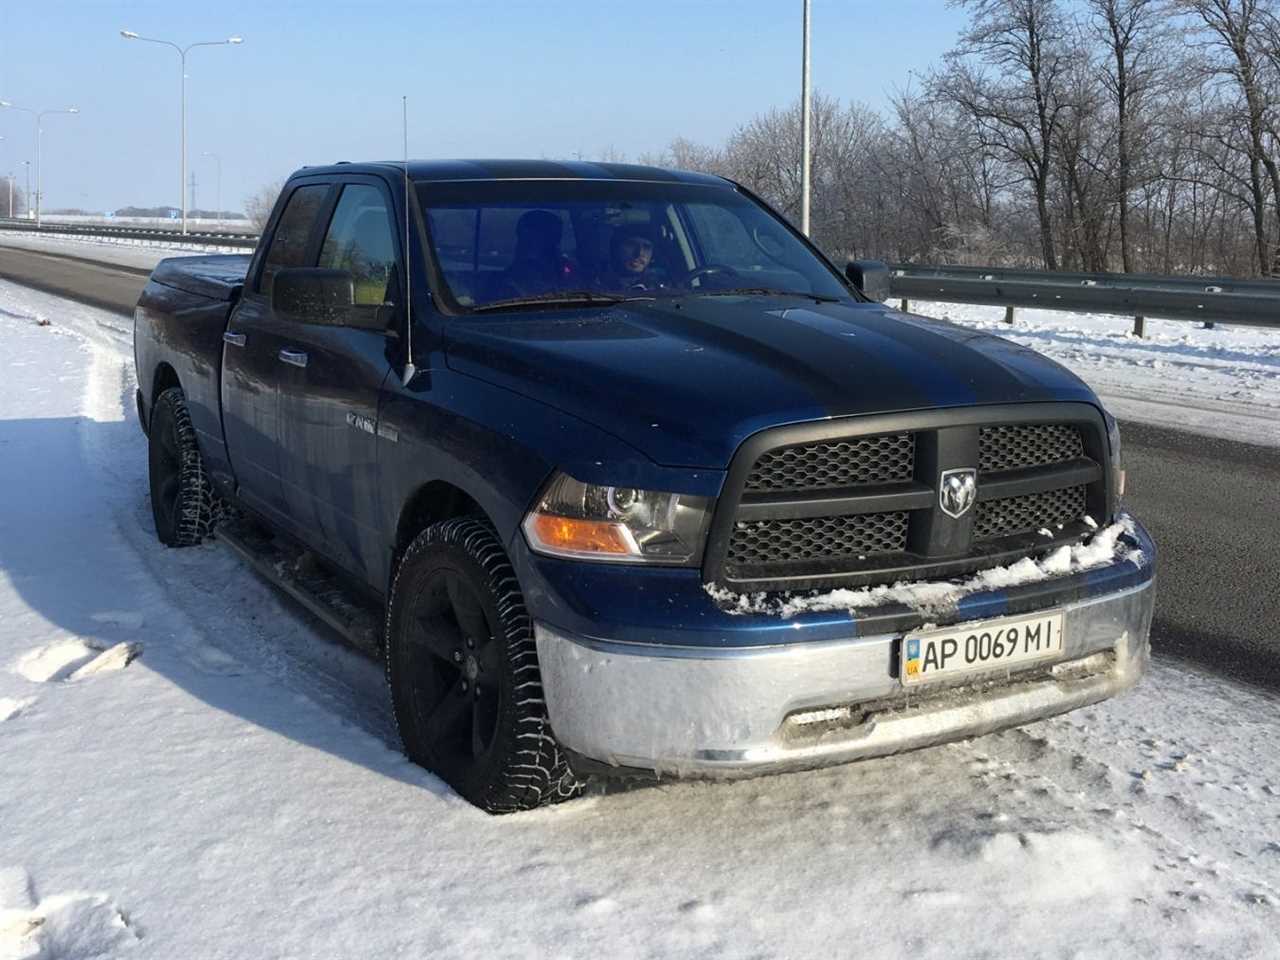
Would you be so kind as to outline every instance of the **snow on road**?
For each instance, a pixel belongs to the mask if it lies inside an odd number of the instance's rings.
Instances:
[[[0,282],[0,329],[5,345],[0,391],[0,958],[489,957],[1267,957],[1280,953],[1280,703],[1264,694],[1159,664],[1135,692],[1117,701],[998,736],[830,770],[730,784],[683,783],[601,792],[544,812],[487,818],[398,754],[377,666],[340,647],[272,593],[217,544],[176,552],[155,544],[146,499],[144,441],[133,418],[127,341],[111,316]]]
[[[1132,336],[1132,318],[1018,308],[1014,326],[1003,323],[1004,309],[999,307],[911,301],[911,312],[951,321],[1002,336],[1050,356],[1082,377],[1099,393],[1115,416],[1246,442],[1280,445],[1280,330],[1222,325],[1210,330],[1188,322],[1147,319],[1145,339]]]

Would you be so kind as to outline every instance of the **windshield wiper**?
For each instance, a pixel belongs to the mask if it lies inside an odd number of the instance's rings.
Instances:
[[[476,313],[522,306],[588,306],[600,304],[611,304],[651,298],[608,294],[584,290],[576,291],[561,291],[540,295],[508,298],[479,305],[472,307],[472,312]]]
[[[753,295],[799,297],[820,302],[840,303],[839,298],[823,295],[763,287],[739,287],[735,288],[711,290],[705,292],[697,291],[694,295],[710,296]]]

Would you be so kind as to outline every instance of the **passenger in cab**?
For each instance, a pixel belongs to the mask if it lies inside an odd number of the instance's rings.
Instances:
[[[631,292],[653,290],[666,286],[665,281],[654,264],[655,245],[652,234],[647,227],[623,225],[615,230],[610,240],[610,254],[608,267],[597,280],[602,290],[613,292]]]
[[[522,215],[516,223],[514,255],[510,266],[502,273],[494,291],[494,299],[545,295],[561,289],[569,272],[569,263],[560,252],[564,224],[559,216],[547,210],[530,210]]]

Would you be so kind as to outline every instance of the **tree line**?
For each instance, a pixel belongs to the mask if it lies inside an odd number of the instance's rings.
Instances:
[[[895,93],[885,113],[819,93],[812,100],[812,238],[831,255],[959,264],[996,264],[1068,270],[1280,276],[1280,0],[952,0],[969,13],[966,29],[940,64]],[[679,138],[644,161],[718,173],[739,181],[798,223],[801,180],[799,103],[755,116],[717,147]]]

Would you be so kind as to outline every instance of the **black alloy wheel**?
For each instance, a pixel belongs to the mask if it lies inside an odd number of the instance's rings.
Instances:
[[[493,814],[524,810],[576,796],[581,788],[552,732],[545,705],[532,626],[513,569],[492,527],[480,519],[465,517],[435,523],[423,530],[406,550],[398,565],[388,605],[385,637],[386,673],[397,724],[408,758],[440,776],[471,803]]]
[[[413,600],[410,630],[414,667],[409,679],[415,723],[430,741],[433,757],[439,769],[460,769],[483,758],[493,748],[502,693],[501,676],[503,653],[474,589],[454,569],[438,569]]]

